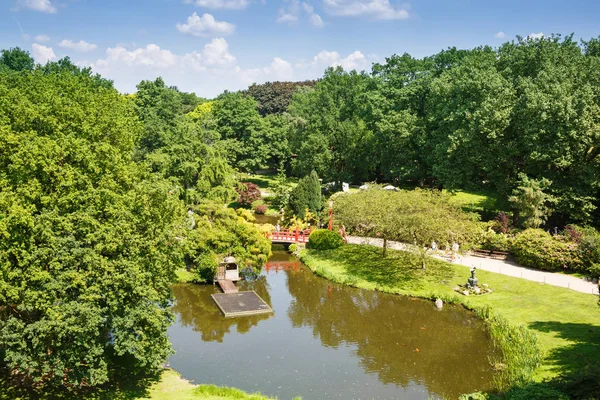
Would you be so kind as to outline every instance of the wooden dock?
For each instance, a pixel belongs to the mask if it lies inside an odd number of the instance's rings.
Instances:
[[[235,293],[239,292],[233,281],[226,279],[219,279],[217,282],[225,294]]]
[[[257,294],[253,291],[236,292],[237,293],[219,293],[211,295],[213,299],[225,317],[246,316],[273,312],[270,306]]]

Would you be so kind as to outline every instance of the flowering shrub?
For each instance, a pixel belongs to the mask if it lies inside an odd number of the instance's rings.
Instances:
[[[548,233],[540,229],[527,229],[516,236],[511,247],[511,251],[519,264],[529,267],[551,271],[564,269],[574,271],[583,271],[585,268],[579,253],[577,244],[561,240],[560,237],[554,237]]]

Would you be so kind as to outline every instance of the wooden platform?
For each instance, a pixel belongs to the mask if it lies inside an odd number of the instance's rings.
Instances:
[[[221,279],[217,281],[221,288],[225,294],[233,293],[237,293],[238,291],[237,287],[235,285],[231,280],[225,279]]]
[[[228,293],[219,293],[211,295],[213,299],[225,317],[231,317],[251,315],[266,313],[272,313],[273,311],[269,305],[253,291],[244,291],[246,292]]]

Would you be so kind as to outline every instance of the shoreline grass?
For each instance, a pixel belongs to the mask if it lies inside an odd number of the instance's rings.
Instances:
[[[489,284],[493,292],[484,296],[462,296],[453,291],[453,287],[466,282],[470,275],[468,267],[433,259],[428,260],[427,271],[421,269],[411,253],[391,250],[386,258],[382,258],[380,249],[372,246],[346,245],[334,250],[302,250],[299,255],[302,261],[315,273],[335,282],[360,288],[429,299],[439,298],[449,303],[458,303],[474,311],[487,322],[491,336],[502,351],[506,367],[500,374],[498,385],[499,389],[521,384],[531,379],[538,381],[554,378],[561,374],[566,374],[600,363],[600,310],[595,296],[485,271],[478,271],[479,282]]]

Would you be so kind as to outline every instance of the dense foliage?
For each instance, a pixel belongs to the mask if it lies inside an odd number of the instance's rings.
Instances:
[[[288,132],[290,152],[296,155],[291,164],[294,173],[302,175],[313,169],[326,181],[360,182],[382,180],[455,189],[476,189],[492,191],[505,199],[524,182],[523,175],[537,182],[548,182],[543,192],[552,197],[555,223],[570,221],[598,222],[594,211],[598,205],[598,186],[600,131],[600,98],[596,95],[600,89],[598,38],[579,44],[570,37],[551,36],[538,39],[522,39],[504,44],[498,48],[482,47],[469,50],[448,49],[432,56],[418,59],[407,54],[390,56],[384,63],[374,65],[371,74],[329,69],[313,90],[297,93],[288,111],[295,117]]]
[[[540,229],[528,229],[517,235],[511,246],[511,250],[519,264],[538,269],[554,271],[555,270],[568,270],[579,271],[583,269],[583,264],[578,252],[577,244],[557,239],[550,234]]]
[[[423,268],[425,265],[425,253],[434,241],[441,247],[450,248],[451,244],[456,242],[465,247],[469,246],[475,238],[478,228],[475,222],[459,208],[450,203],[448,195],[441,192],[425,190],[401,191],[394,191],[384,190],[378,187],[374,187],[357,193],[343,194],[336,197],[334,203],[334,212],[337,222],[345,225],[349,232],[372,237],[381,237],[384,241],[395,240],[414,244],[414,250],[420,254]],[[386,242],[384,242],[384,256]]]
[[[308,244],[311,249],[322,250],[327,250],[334,249],[340,247],[344,243],[342,238],[339,233],[325,229],[318,229],[311,232],[309,238],[309,242]]]
[[[37,66],[29,54],[17,48],[1,52],[0,67],[0,371],[9,373],[13,383],[35,388],[47,394],[50,387],[76,389],[98,386],[115,379],[128,380],[131,376],[155,371],[172,351],[165,331],[172,321],[170,284],[175,280],[175,269],[188,266],[200,280],[209,280],[220,257],[233,254],[244,267],[259,268],[270,254],[270,243],[244,213],[244,217],[223,205],[235,199],[236,175],[228,161],[230,141],[222,136],[212,110],[220,105],[168,86],[160,79],[140,82],[136,95],[119,94],[110,81],[91,73],[90,68],[79,68],[67,58]]]
[[[206,202],[195,206],[193,210],[194,228],[188,232],[184,241],[184,252],[186,264],[194,269],[198,280],[203,282],[212,281],[216,271],[217,263],[227,256],[234,256],[241,268],[249,267],[259,271],[262,267],[271,253],[270,242],[256,227],[252,222],[245,218],[243,210],[237,213],[233,209],[227,208],[221,204],[213,202]]]
[[[241,92],[251,97],[257,102],[259,113],[263,116],[274,114],[280,114],[286,112],[294,94],[303,88],[309,88],[315,85],[315,81],[308,80],[300,82],[268,82],[261,84],[251,84],[246,91]]]
[[[308,211],[309,213],[315,214],[321,211],[322,207],[321,188],[318,176],[313,170],[309,175],[299,180],[298,185],[291,190],[288,203],[293,215],[304,220]]]
[[[176,196],[170,194],[171,184],[160,177],[151,175],[133,160],[135,142],[142,133],[133,104],[113,89],[99,86],[93,77],[60,70],[50,73],[34,69],[32,73],[2,72],[0,79],[0,348],[13,376],[31,384],[63,385],[68,387],[93,386],[106,382],[117,367],[128,365],[130,373],[156,368],[171,351],[166,330],[171,321],[169,288],[178,258],[175,236],[182,225],[182,205]]]

